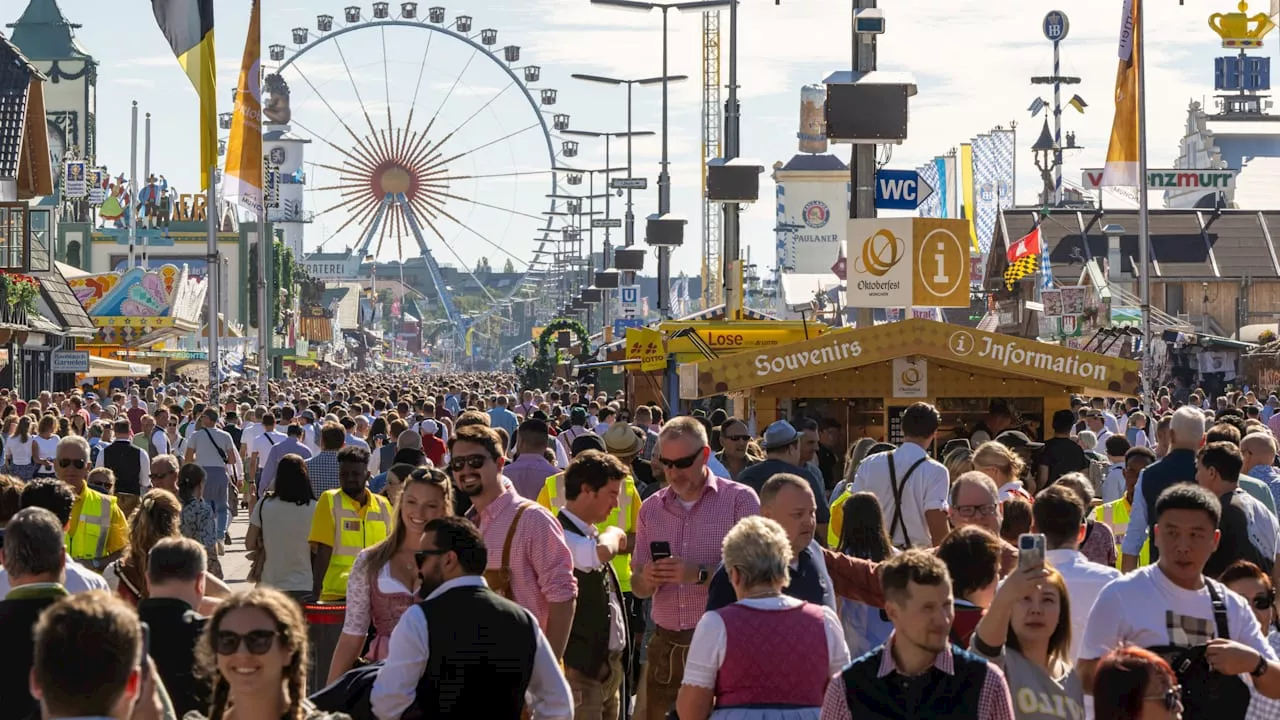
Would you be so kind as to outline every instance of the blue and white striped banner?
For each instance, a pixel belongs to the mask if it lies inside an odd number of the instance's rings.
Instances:
[[[935,192],[919,205],[918,210],[919,217],[928,218],[941,218],[946,217],[944,210],[944,200],[946,196],[941,170],[943,166],[935,160],[915,169],[921,179],[935,189]]]
[[[998,219],[999,210],[1014,207],[1014,134],[1011,130],[997,129],[990,133],[977,136],[972,140],[975,192],[975,229],[980,250],[984,254],[989,251]]]

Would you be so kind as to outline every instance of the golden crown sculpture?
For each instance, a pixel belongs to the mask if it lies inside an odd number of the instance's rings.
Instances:
[[[1277,26],[1266,13],[1260,12],[1251,17],[1247,13],[1249,4],[1242,0],[1238,6],[1238,12],[1230,13],[1215,13],[1209,17],[1208,24],[1222,39],[1222,47],[1227,48],[1253,48],[1262,46],[1264,37]]]

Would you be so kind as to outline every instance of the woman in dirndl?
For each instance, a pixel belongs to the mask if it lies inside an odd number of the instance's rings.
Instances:
[[[694,632],[676,707],[681,720],[818,720],[828,681],[849,663],[849,654],[840,620],[833,610],[785,595],[792,555],[791,542],[785,530],[773,520],[754,515],[739,521],[723,540],[723,563],[739,601],[718,610],[704,613]]]

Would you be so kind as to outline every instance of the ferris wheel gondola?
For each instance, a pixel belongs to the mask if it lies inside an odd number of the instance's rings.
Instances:
[[[556,135],[569,127],[569,115],[552,111],[559,97],[556,88],[539,87],[543,68],[522,61],[519,45],[498,46],[499,31],[494,27],[475,28],[474,18],[460,13],[449,20],[445,7],[430,7],[422,18],[416,2],[401,2],[396,16],[387,2],[374,2],[369,16],[358,6],[345,7],[339,17],[318,14],[314,28],[293,27],[289,44],[270,44],[268,85],[289,83],[305,100],[293,99],[284,120],[314,140],[319,157],[307,163],[317,181],[307,189],[307,201],[319,209],[309,219],[333,215],[342,221],[322,242],[350,240],[358,258],[381,257],[391,246],[403,262],[403,240],[410,237],[424,262],[445,318],[460,344],[471,325],[549,283],[557,283],[557,197],[563,173],[558,158],[575,154],[577,145]],[[518,279],[495,291],[479,278],[468,257],[478,249],[493,252],[517,269]],[[459,269],[484,296],[484,307],[461,308],[436,256],[456,260]],[[267,122],[272,122],[270,103],[263,109]]]

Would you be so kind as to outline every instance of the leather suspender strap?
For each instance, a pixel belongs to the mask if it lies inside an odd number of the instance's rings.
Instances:
[[[896,467],[893,455],[889,454],[888,461],[892,493],[895,501],[895,507],[889,530],[891,536],[891,540],[898,527],[901,526],[904,543],[903,547],[908,547],[912,545],[902,512],[902,499],[906,484],[912,474],[928,458],[920,458],[908,468],[901,481],[897,479]]]
[[[1230,635],[1227,612],[1225,603],[1213,580],[1205,577],[1204,581],[1210,595],[1213,609],[1218,638],[1223,639],[1230,639]]]
[[[520,520],[525,511],[529,506],[528,502],[519,507],[514,517],[510,526],[504,542],[501,568],[506,569],[510,567],[510,557],[511,549],[516,531]]]

